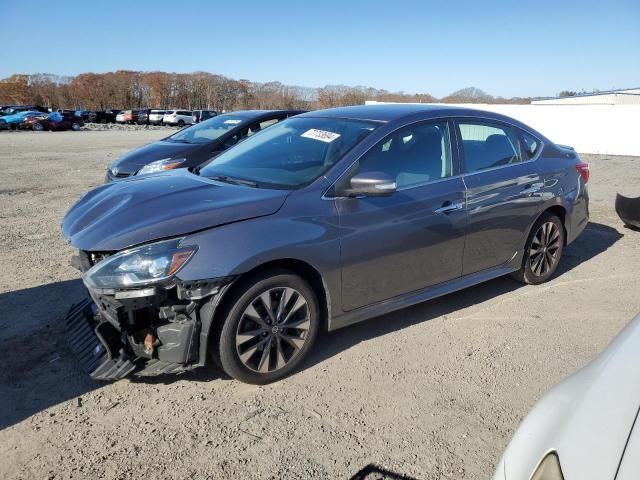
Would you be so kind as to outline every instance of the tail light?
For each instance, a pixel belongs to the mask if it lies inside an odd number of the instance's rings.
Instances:
[[[585,184],[589,181],[590,175],[590,171],[589,164],[587,163],[581,162],[575,165],[576,169],[576,170],[580,175],[582,177],[583,181]]]

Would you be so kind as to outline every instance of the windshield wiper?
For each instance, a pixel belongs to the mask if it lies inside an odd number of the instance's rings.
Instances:
[[[223,175],[217,175],[215,176],[211,176],[207,177],[214,180],[232,184],[239,185],[249,186],[255,188],[259,187],[258,186],[257,182],[252,181]]]

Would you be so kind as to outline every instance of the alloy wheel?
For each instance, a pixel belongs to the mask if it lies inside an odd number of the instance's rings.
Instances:
[[[251,301],[244,311],[238,325],[236,336],[236,348],[238,356],[244,366],[255,372],[264,373],[274,372],[284,367],[299,355],[309,336],[310,323],[309,305],[303,295],[294,288],[286,287],[276,287],[263,292]]]
[[[533,238],[529,252],[529,259],[531,271],[538,277],[543,276],[554,269],[559,261],[560,257],[559,253],[562,245],[562,237],[558,227],[555,223],[549,221],[542,224],[536,232]]]

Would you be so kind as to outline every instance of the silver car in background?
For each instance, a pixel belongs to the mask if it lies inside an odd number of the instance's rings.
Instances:
[[[499,463],[493,480],[640,480],[640,425],[637,421],[640,404],[640,313],[617,336],[604,351],[583,368],[549,391],[536,405],[522,422]]]

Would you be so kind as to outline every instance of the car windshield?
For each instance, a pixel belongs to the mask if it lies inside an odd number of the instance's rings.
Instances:
[[[208,143],[220,137],[230,130],[246,122],[250,122],[250,119],[231,114],[229,115],[219,116],[180,131],[172,135],[164,140],[185,143],[201,144]]]
[[[259,187],[274,188],[295,189],[310,183],[324,173],[344,155],[373,131],[380,124],[373,122],[331,118],[313,118],[292,118],[274,125],[250,137],[246,140],[221,154],[200,171],[200,175],[211,178],[232,179],[250,182]]]

